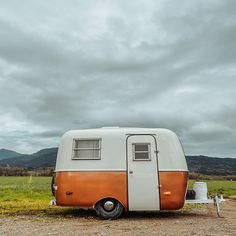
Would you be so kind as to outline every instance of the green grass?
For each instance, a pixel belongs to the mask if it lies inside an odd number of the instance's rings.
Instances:
[[[58,216],[70,216],[76,214],[76,212],[73,208],[69,208],[54,206],[49,205],[50,200],[54,199],[51,193],[51,177],[4,177],[0,176],[0,214],[44,214]],[[217,194],[222,194],[225,196],[236,195],[236,181],[223,181],[207,180],[208,188],[210,194],[216,193]],[[189,187],[191,187],[193,180],[189,180]]]
[[[20,201],[25,200],[29,201],[38,200],[47,200],[53,197],[50,191],[50,189],[51,177],[35,177],[29,176],[31,177],[0,177],[0,189],[1,193],[0,196],[1,201]]]
[[[5,214],[12,213],[10,214],[19,213],[25,214],[24,213],[34,214],[39,213],[44,214],[49,213],[53,214],[55,213],[68,210],[68,208],[62,208],[49,205],[50,200],[54,199],[51,192],[51,177],[4,177],[0,176],[0,214]]]
[[[236,196],[236,181],[232,181],[214,180],[202,180],[207,183],[208,191],[209,195],[213,195],[215,194],[219,195],[223,194],[224,197],[233,196],[233,195]],[[189,180],[189,188],[193,188],[192,187],[193,182],[196,182],[193,180]]]

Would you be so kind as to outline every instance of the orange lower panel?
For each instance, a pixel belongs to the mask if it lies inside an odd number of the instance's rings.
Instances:
[[[182,208],[184,204],[187,187],[188,176],[188,172],[174,171],[176,172],[166,172],[162,171],[164,172],[159,172],[160,184],[160,209],[163,210],[176,210]]]
[[[119,172],[100,172],[96,171],[92,172],[86,171],[81,172],[57,172],[55,178],[55,184],[58,188],[56,192],[56,197],[57,205],[85,207],[91,207],[95,205],[95,203],[104,198],[112,198],[116,199],[121,202],[125,209],[127,209],[127,176],[125,171]]]

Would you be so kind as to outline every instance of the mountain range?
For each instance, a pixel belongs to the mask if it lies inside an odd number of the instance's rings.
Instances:
[[[5,149],[0,149],[0,161],[4,159],[6,159],[19,156],[23,154],[17,153],[17,152]]]
[[[50,167],[55,167],[56,159],[58,148],[46,148],[32,154],[21,154],[11,150],[4,149],[0,149],[0,167],[17,167],[30,168],[32,169]],[[192,172],[199,173],[207,175],[236,175],[236,158],[221,158],[205,156],[199,155],[201,156],[186,156],[189,171]]]
[[[0,167],[17,167],[32,168],[53,167],[55,166],[58,148],[46,148],[32,154],[20,154],[16,152],[16,154],[14,157],[13,153],[14,151],[9,150],[5,149],[0,149]]]

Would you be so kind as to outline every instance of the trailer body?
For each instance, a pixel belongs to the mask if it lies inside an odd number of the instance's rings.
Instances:
[[[95,207],[102,203],[105,211],[111,212],[116,203],[119,203],[122,208],[127,211],[147,211],[176,210],[183,207],[187,188],[188,172],[185,156],[180,142],[175,133],[166,129],[148,128],[116,128],[106,128],[82,130],[74,130],[66,132],[61,139],[58,152],[55,171],[54,183],[53,187],[57,205],[64,206],[72,206],[84,208]]]

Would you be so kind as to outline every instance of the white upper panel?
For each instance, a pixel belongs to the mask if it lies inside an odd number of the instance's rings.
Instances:
[[[108,171],[117,170],[126,170],[126,140],[129,135],[140,134],[148,134],[153,135],[156,137],[158,153],[158,165],[160,171],[181,171],[179,170],[187,171],[187,167],[185,158],[181,144],[176,134],[169,130],[165,129],[130,128],[107,127],[109,128],[81,130],[74,130],[66,132],[62,137],[59,147],[56,165],[56,171],[88,171],[97,170],[95,171],[104,170]],[[101,160],[72,160],[73,139],[97,139],[101,139]]]

